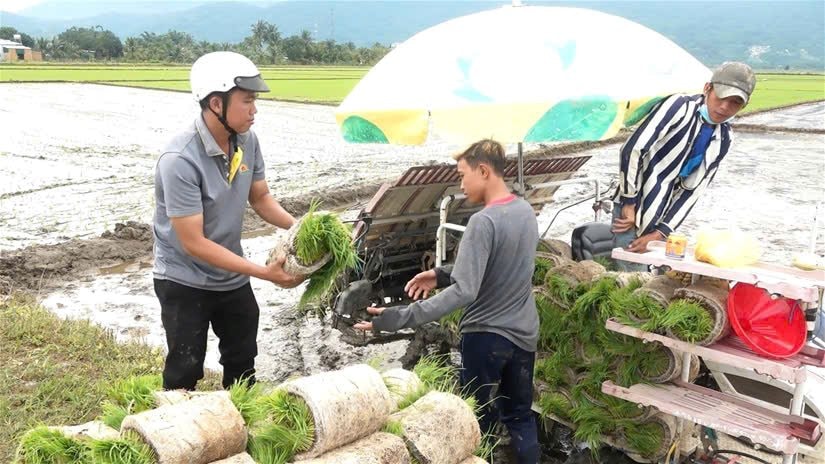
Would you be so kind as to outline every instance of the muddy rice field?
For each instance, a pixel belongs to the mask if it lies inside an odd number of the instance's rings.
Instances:
[[[192,121],[198,109],[188,94],[84,84],[6,84],[0,112],[0,172],[0,291],[20,289],[38,294],[44,305],[62,317],[88,319],[112,331],[121,339],[137,338],[158,346],[165,345],[159,306],[152,289],[151,260],[154,162],[168,139]],[[757,237],[763,245],[763,260],[782,264],[809,247],[816,203],[825,201],[825,103],[821,102],[740,118],[748,129],[736,132],[736,142],[715,180],[681,229],[690,236],[703,227],[739,228]],[[435,142],[420,148],[346,144],[338,134],[332,107],[260,101],[254,129],[262,143],[271,191],[295,215],[302,213],[310,199],[321,198],[349,209],[365,204],[381,183],[398,177],[408,166],[444,162],[456,148]],[[309,374],[378,357],[387,366],[397,366],[409,343],[403,340],[377,346],[353,347],[342,342],[337,331],[315,319],[298,318],[294,310],[302,289],[284,290],[254,278],[252,284],[261,306],[258,366],[259,377],[276,383],[293,375]],[[596,177],[606,184],[617,175],[618,142],[584,150],[591,158],[578,175]],[[271,230],[252,218],[246,224],[245,252],[251,260],[263,263],[272,245]],[[567,239],[574,226],[594,219],[587,203],[563,211],[548,230],[548,236]],[[543,232],[560,206],[574,202],[590,192],[587,186],[567,186],[558,190],[555,202],[546,206],[538,219]],[[218,368],[217,340],[211,336],[206,367]],[[825,218],[820,218],[817,253],[825,254]]]

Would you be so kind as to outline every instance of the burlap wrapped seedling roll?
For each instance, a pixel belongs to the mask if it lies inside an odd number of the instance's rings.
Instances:
[[[400,437],[385,432],[376,432],[364,438],[335,450],[326,453],[316,458],[300,461],[301,464],[409,464],[411,459],[404,440]]]
[[[562,240],[554,239],[540,239],[536,251],[540,253],[545,253],[565,258],[568,260],[572,260],[572,249],[570,245]]]
[[[398,404],[402,402],[411,395],[413,395],[421,391],[424,385],[419,378],[414,372],[399,368],[395,368],[387,371],[381,374],[385,384],[386,385],[394,404],[392,410],[394,413],[398,408]]]
[[[275,260],[279,256],[285,256],[285,261],[283,267],[284,271],[292,275],[309,275],[315,272],[329,262],[332,257],[331,253],[327,253],[313,263],[307,264],[302,264],[297,256],[297,252],[296,239],[301,226],[306,216],[289,228],[286,233],[276,235],[276,244],[270,253],[267,264]],[[313,214],[329,214],[325,212],[316,212]]]
[[[459,463],[460,464],[489,464],[485,460],[477,456],[471,456],[464,460]]]
[[[557,267],[563,264],[574,263],[571,259],[551,253],[543,252],[537,252],[535,260],[535,268],[533,278],[533,285],[540,285],[543,283],[547,273],[551,269]]]
[[[189,391],[183,390],[169,390],[167,391],[158,391],[154,392],[155,403],[157,407],[175,404],[190,400],[195,397],[202,396],[210,392]]]
[[[568,389],[561,387],[544,390],[536,401],[541,409],[543,415],[551,414],[560,419],[567,421],[571,421],[571,413],[576,404],[572,394]]]
[[[327,372],[286,382],[282,387],[289,393],[301,398],[307,405],[312,413],[315,429],[315,440],[310,449],[296,457],[296,461],[317,457],[327,452],[376,432],[383,426],[394,407],[395,403],[380,373],[368,365],[353,365],[340,370]]]
[[[56,430],[63,434],[66,437],[82,441],[91,439],[96,440],[115,439],[119,438],[119,432],[113,428],[108,426],[100,421],[92,421],[86,423],[74,426],[65,426],[49,427],[49,429]]]
[[[703,308],[707,310],[713,320],[713,326],[708,336],[700,340],[692,342],[702,346],[710,345],[728,336],[730,332],[730,324],[727,315],[727,302],[729,290],[720,286],[714,282],[701,280],[700,281],[688,287],[677,290],[674,294],[674,298],[695,302]]]
[[[649,296],[663,308],[666,308],[674,296],[675,291],[683,287],[683,285],[680,281],[669,278],[669,277],[660,275],[654,277],[644,284],[641,288],[637,289],[634,293],[639,294],[644,294]]]
[[[641,377],[646,381],[652,383],[664,383],[676,379],[681,375],[682,361],[681,354],[660,344],[656,343],[648,350],[630,358],[629,362],[635,363]]]
[[[624,288],[629,286],[636,281],[644,285],[655,277],[651,272],[623,272],[609,271],[604,273],[602,277],[606,277],[613,278],[619,288]]]
[[[462,398],[448,393],[432,391],[407,408],[392,415],[392,419],[400,423],[405,441],[412,457],[422,464],[452,464],[460,462],[473,454],[481,442],[481,431],[475,415],[470,407]]]
[[[660,412],[642,421],[628,421],[621,426],[618,434],[617,445],[628,453],[628,456],[637,462],[658,462],[665,458],[670,447],[677,437],[678,430],[677,426],[678,421],[672,416]]]
[[[121,433],[133,432],[151,448],[158,460],[158,464],[206,464],[245,452],[247,442],[247,431],[242,417],[230,399],[229,391],[215,392],[173,405],[164,406],[125,417],[121,427]]]
[[[253,458],[245,452],[230,457],[228,458],[213,462],[212,464],[256,464]]]
[[[555,304],[565,309],[570,309],[575,302],[577,297],[576,290],[579,285],[591,282],[595,278],[605,272],[605,268],[601,265],[593,261],[583,261],[563,264],[549,270],[548,271],[545,278],[545,285],[549,291],[548,295]]]

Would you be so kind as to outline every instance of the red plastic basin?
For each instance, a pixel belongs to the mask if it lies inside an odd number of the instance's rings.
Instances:
[[[727,304],[729,321],[736,334],[754,351],[763,356],[774,358],[785,358],[795,355],[803,348],[807,337],[807,329],[804,313],[797,301],[781,297],[772,299],[768,291],[750,284],[737,283],[729,294]]]

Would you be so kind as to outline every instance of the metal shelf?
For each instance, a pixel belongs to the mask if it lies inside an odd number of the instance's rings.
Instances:
[[[684,259],[680,260],[668,258],[665,254],[665,242],[655,241],[648,244],[648,251],[643,253],[633,253],[620,248],[613,249],[611,256],[615,259],[637,263],[658,266],[667,266],[674,270],[739,282],[753,284],[773,294],[779,294],[792,299],[797,299],[814,304],[819,301],[820,293],[825,286],[825,271],[820,270],[806,271],[790,267],[762,263],[736,268],[723,268],[707,263],[697,261],[694,257],[694,249],[688,248]]]
[[[793,435],[807,424],[794,424],[803,420],[797,417],[784,415],[755,405],[745,404],[726,395],[693,385],[680,386],[669,384],[656,385],[640,384],[625,388],[608,381],[602,385],[602,392],[629,401],[656,408],[660,411],[725,433],[735,437],[746,437],[753,442],[787,455],[794,455],[797,451],[800,440]],[[818,438],[818,427],[810,432]]]
[[[771,359],[759,356],[742,343],[736,336],[730,336],[710,346],[700,346],[636,328],[621,324],[613,320],[607,320],[606,329],[646,341],[660,343],[665,346],[672,349],[693,354],[702,358],[725,364],[753,370],[758,373],[796,384],[804,383],[807,378],[807,372],[806,365],[823,366],[823,358],[825,351],[812,349],[807,353],[801,353],[786,359]]]

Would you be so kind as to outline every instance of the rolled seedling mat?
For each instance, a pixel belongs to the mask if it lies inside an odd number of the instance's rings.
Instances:
[[[583,283],[588,283],[605,272],[605,268],[600,264],[593,261],[582,261],[563,264],[550,270],[548,274],[552,273],[561,277],[573,288]]]
[[[557,394],[562,397],[567,401],[567,411],[549,411],[561,419],[567,421],[573,420],[570,417],[570,413],[576,406],[576,402],[573,397],[572,393],[566,388],[558,387],[549,391],[549,393],[553,393]]]
[[[679,378],[681,374],[682,360],[680,353],[657,343],[654,349],[657,353],[666,356],[666,365],[658,372],[645,372],[642,365],[639,366],[639,371],[643,378],[647,381],[654,384],[663,383]]]
[[[586,364],[595,364],[604,361],[604,353],[598,345],[593,344],[589,344],[580,340],[580,341],[575,342],[575,355]]]
[[[619,288],[623,288],[627,287],[635,280],[639,280],[643,285],[653,279],[654,275],[649,272],[624,272],[608,271],[601,277],[609,277],[614,279]]]
[[[332,257],[331,253],[326,254],[313,263],[307,264],[302,264],[299,260],[296,253],[296,239],[301,226],[306,216],[303,217],[290,227],[286,233],[276,235],[276,244],[270,254],[267,264],[275,259],[280,255],[285,256],[285,261],[283,267],[284,271],[291,275],[310,275],[318,270],[330,261]],[[319,211],[312,214],[329,214],[331,213]]]
[[[562,257],[572,261],[572,249],[570,245],[562,240],[554,239],[540,239],[536,251],[540,253],[546,253]]]
[[[662,431],[662,436],[661,445],[655,452],[648,456],[643,456],[632,449],[623,430],[620,430],[617,445],[628,453],[628,456],[636,462],[647,462],[654,463],[659,462],[666,457],[668,451],[673,442],[677,439],[678,434],[677,429],[678,421],[675,417],[662,413],[657,413],[638,424],[656,424],[660,426]]]
[[[409,464],[411,459],[404,440],[400,437],[385,432],[377,432],[366,437],[337,449],[328,452],[316,458],[300,461],[301,464]]]
[[[729,290],[721,287],[717,284],[711,281],[705,281],[702,280],[690,286],[677,290],[674,294],[674,298],[679,299],[683,299],[695,302],[707,310],[713,320],[713,327],[709,335],[703,339],[694,343],[701,346],[708,346],[728,336],[730,332],[730,325],[727,313],[727,302]]]
[[[669,305],[670,300],[674,298],[674,293],[684,285],[679,281],[663,275],[659,275],[654,277],[642,286],[634,291],[634,293],[648,295],[664,309]]]
[[[394,406],[391,411],[395,412],[398,408],[397,405],[410,395],[420,391],[424,386],[420,379],[414,372],[399,368],[386,371],[381,375],[393,401]]]
[[[460,462],[459,464],[487,464],[487,461],[477,456],[471,456],[466,459]]]
[[[247,442],[247,431],[242,416],[231,401],[229,392],[221,391],[207,394],[176,404],[164,406],[125,417],[121,426],[121,433],[132,431],[153,450],[159,464],[206,464],[245,452]]]
[[[215,461],[211,464],[256,464],[253,458],[245,452],[217,461]]]
[[[396,405],[380,373],[368,365],[353,365],[340,370],[327,372],[286,382],[282,387],[288,392],[304,400],[312,414],[315,427],[315,439],[312,448],[297,456],[296,460],[310,459],[369,435],[381,429]]]
[[[608,405],[597,395],[591,394],[591,392],[588,392],[586,388],[580,388],[577,393],[581,395],[585,399],[594,405],[604,409]],[[589,372],[585,371],[579,373],[574,385],[577,385],[586,381],[589,376]]]
[[[574,261],[564,256],[559,255],[551,253],[538,251],[536,254],[536,259],[544,260],[551,264],[550,265],[549,268],[554,268],[559,266],[565,264],[573,263]]]
[[[156,406],[158,407],[162,406],[175,404],[190,400],[195,397],[202,396],[210,392],[189,391],[183,390],[169,390],[167,391],[157,391],[153,394]]]
[[[59,426],[49,427],[49,429],[58,431],[66,437],[81,441],[86,440],[97,440],[116,439],[120,438],[119,432],[113,428],[100,421],[92,421],[83,424],[72,426]]]
[[[474,454],[481,441],[481,432],[476,416],[468,404],[458,396],[448,393],[432,391],[421,398],[408,408],[393,414],[392,418],[401,424],[405,442],[413,458],[422,464],[450,464],[459,462]]]

